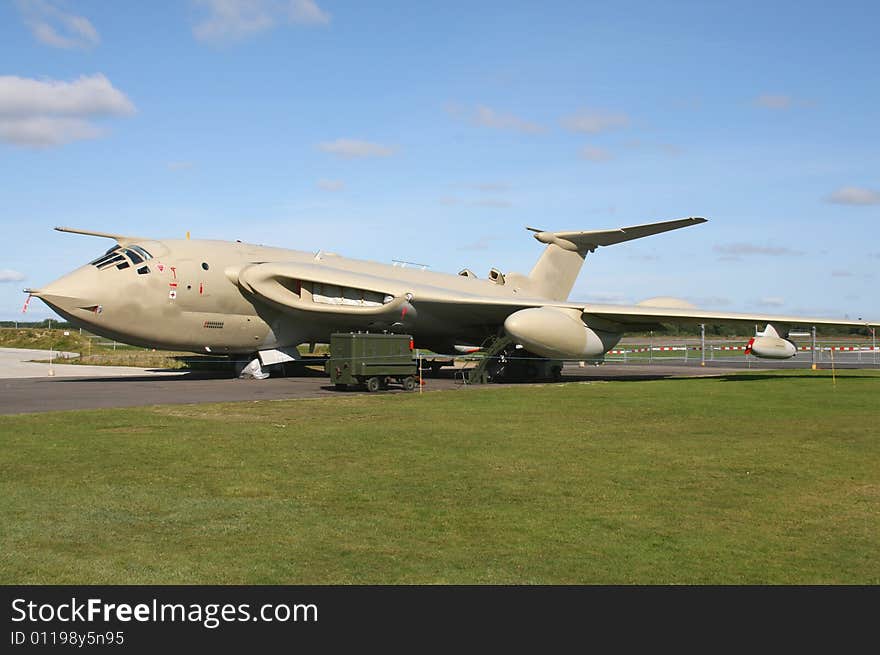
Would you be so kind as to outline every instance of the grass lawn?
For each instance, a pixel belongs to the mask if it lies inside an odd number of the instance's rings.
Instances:
[[[834,386],[828,371],[737,374],[721,378],[497,387],[420,394],[342,395],[338,398],[70,412],[0,417],[0,583],[291,583],[857,583],[880,584],[880,374],[876,371],[840,371]]]

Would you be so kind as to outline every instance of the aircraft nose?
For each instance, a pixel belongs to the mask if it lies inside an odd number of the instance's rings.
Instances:
[[[76,318],[86,318],[88,312],[98,312],[99,302],[94,298],[98,285],[97,276],[99,272],[94,266],[84,266],[64,276],[37,290],[26,290],[32,295],[39,298],[58,312]]]

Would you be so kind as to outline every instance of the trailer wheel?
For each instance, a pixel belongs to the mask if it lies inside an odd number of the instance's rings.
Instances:
[[[416,381],[412,376],[408,376],[402,380],[402,385],[404,390],[408,392],[414,390],[416,386]]]
[[[379,390],[381,385],[379,378],[375,377],[371,377],[366,380],[366,388],[368,392],[375,392]]]
[[[335,383],[335,389],[338,391],[342,391],[347,390],[348,385],[343,383]]]

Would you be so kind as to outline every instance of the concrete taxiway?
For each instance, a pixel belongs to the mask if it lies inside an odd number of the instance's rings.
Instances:
[[[66,363],[80,355],[76,353],[44,350],[8,348],[0,348],[0,379],[19,378],[74,377],[105,377],[110,375],[114,377],[137,376],[147,376],[158,373],[165,375],[182,373],[171,371],[160,371],[131,367],[118,367],[94,366]]]
[[[109,367],[92,367],[76,365],[58,365],[55,377],[47,375],[47,364],[38,364],[40,373],[34,377],[6,376],[7,368],[0,365],[0,414],[11,414],[80,409],[112,408],[170,404],[290,399],[297,398],[338,397],[346,393],[366,393],[361,391],[339,392],[331,385],[323,374],[308,370],[298,377],[274,377],[263,381],[231,379],[228,373],[163,371]],[[707,362],[707,366],[700,366],[698,362],[655,362],[649,364],[609,362],[601,366],[566,365],[563,372],[563,383],[598,381],[631,381],[661,379],[672,377],[718,376],[737,373],[809,367],[809,362],[745,362],[741,361]],[[465,385],[455,371],[445,368],[438,377],[425,378],[425,390],[463,389]],[[397,387],[383,393],[405,393]],[[841,368],[857,365],[841,363]],[[61,376],[57,371],[61,366],[65,367]]]

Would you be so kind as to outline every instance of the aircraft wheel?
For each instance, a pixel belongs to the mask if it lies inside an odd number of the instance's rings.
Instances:
[[[416,382],[412,375],[403,379],[402,382],[403,389],[408,392],[414,390],[416,386]]]
[[[379,390],[381,385],[379,378],[375,377],[371,377],[366,380],[366,388],[368,392],[375,392]]]

